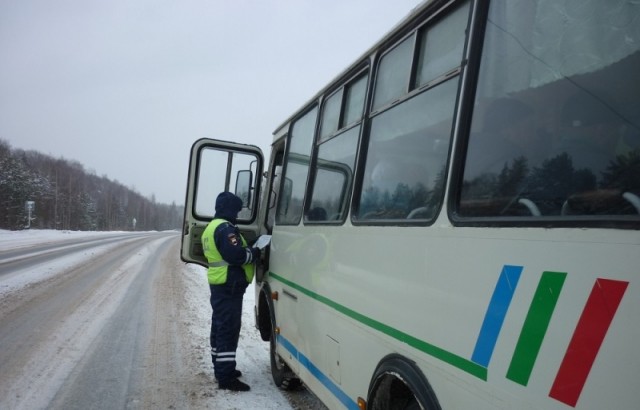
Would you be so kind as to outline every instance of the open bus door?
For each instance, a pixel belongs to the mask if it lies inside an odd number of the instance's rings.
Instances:
[[[189,166],[181,248],[181,259],[185,262],[196,263],[206,267],[207,262],[204,256],[201,240],[202,233],[215,214],[215,202],[218,194],[227,191],[234,193],[242,199],[243,207],[238,216],[237,225],[243,235],[248,242],[254,241],[260,233],[261,222],[259,216],[260,185],[263,169],[263,155],[261,150],[255,146],[211,139],[201,139],[192,144]]]

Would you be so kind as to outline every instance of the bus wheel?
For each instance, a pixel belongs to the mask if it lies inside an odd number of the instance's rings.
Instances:
[[[273,378],[275,385],[285,390],[295,390],[301,386],[301,382],[299,378],[297,378],[276,352],[276,334],[272,330],[270,340],[270,358],[272,378]]]
[[[430,385],[416,364],[412,361],[396,354],[392,354],[387,356],[381,361],[373,374],[368,393],[369,410],[442,410]]]
[[[378,388],[370,403],[371,410],[420,410],[421,407],[416,397],[409,387],[399,378],[394,375],[386,375],[379,382]]]
[[[421,408],[417,400],[414,395],[414,397],[411,400],[404,408],[404,410],[421,410]]]

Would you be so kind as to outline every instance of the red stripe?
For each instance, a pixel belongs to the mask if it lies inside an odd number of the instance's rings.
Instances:
[[[549,396],[566,404],[575,407],[605,336],[628,285],[628,282],[610,280],[599,278],[595,283],[575,330],[551,390]]]

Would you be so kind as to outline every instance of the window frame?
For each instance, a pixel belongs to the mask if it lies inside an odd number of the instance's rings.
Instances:
[[[336,226],[343,225],[351,212],[351,207],[356,179],[359,155],[363,132],[366,122],[367,108],[370,97],[370,88],[372,80],[371,67],[368,60],[357,66],[324,94],[328,97],[323,98],[319,108],[316,133],[313,144],[311,162],[303,211],[303,224],[308,225],[329,225]],[[342,198],[344,213],[340,219],[315,221],[309,219],[308,215],[313,197],[318,171],[318,156],[321,146],[359,126],[354,155],[355,159],[348,186],[343,187]],[[362,113],[359,120],[348,124],[344,124],[344,118],[347,96],[347,89],[354,84],[366,77],[364,102],[362,109]],[[321,125],[326,101],[337,94],[341,93],[338,129],[326,136],[322,136]]]
[[[315,101],[308,105],[294,117],[290,120],[290,127],[286,137],[285,151],[283,160],[282,171],[282,176],[279,187],[280,197],[276,205],[275,225],[288,226],[298,226],[304,218],[310,183],[311,172],[313,165],[313,158],[315,149],[314,144],[315,138],[318,133],[320,115],[319,114],[320,105]],[[293,126],[304,117],[315,109],[318,110],[314,123],[312,139],[309,155],[309,163],[305,185],[303,190],[302,205],[302,211],[298,217],[296,222],[288,222],[278,221],[281,214],[281,206],[284,195],[284,189],[288,170],[292,155],[290,151],[291,149],[291,140],[293,137]]]
[[[469,43],[473,38],[471,34],[475,11],[474,6],[476,2],[472,0],[468,0],[467,32],[461,57],[460,65],[419,86],[416,84],[416,80],[420,48],[419,36],[426,30],[448,16],[457,8],[462,6],[465,1],[458,2],[450,1],[438,8],[418,24],[410,27],[385,45],[381,45],[373,58],[372,73],[370,85],[365,126],[363,127],[359,151],[357,157],[356,176],[351,201],[350,220],[352,225],[357,226],[432,226],[441,214],[443,207],[448,207],[447,194],[450,182],[449,173],[454,158],[455,136],[458,125],[458,113],[464,83],[466,75],[467,57]],[[450,132],[449,148],[445,164],[445,179],[444,184],[435,213],[433,218],[423,219],[358,219],[354,217],[358,211],[362,194],[363,182],[368,154],[372,121],[376,117],[405,102],[446,82],[456,76],[461,76],[458,81]],[[413,50],[407,87],[407,91],[397,99],[375,109],[374,104],[380,61],[400,44],[413,36]]]

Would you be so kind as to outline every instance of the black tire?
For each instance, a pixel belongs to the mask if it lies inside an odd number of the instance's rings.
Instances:
[[[368,396],[369,408],[373,410],[385,410],[389,409],[400,410],[416,410],[420,409],[441,410],[440,406],[434,391],[421,371],[413,361],[397,354],[390,354],[381,360],[372,377],[369,388]]]
[[[403,410],[421,410],[421,408],[415,396],[410,400],[410,401],[404,408]]]
[[[272,328],[270,340],[270,360],[272,377],[276,386],[281,388],[284,390],[297,390],[302,384],[299,378],[297,378],[276,352],[276,335]]]

